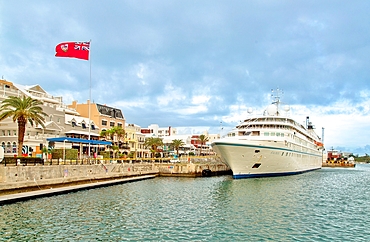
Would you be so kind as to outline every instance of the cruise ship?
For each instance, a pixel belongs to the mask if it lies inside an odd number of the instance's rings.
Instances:
[[[277,95],[274,95],[272,104],[267,107],[262,115],[252,117],[252,111],[249,109],[251,117],[246,119],[229,132],[226,136],[214,141],[211,145],[213,149],[231,169],[234,179],[245,178],[292,175],[315,170],[320,169],[322,165],[322,159],[324,147],[322,142],[318,135],[314,132],[314,127],[307,116],[305,124],[301,124],[289,117],[290,106],[286,105],[282,106],[280,101],[279,90],[277,90]]]

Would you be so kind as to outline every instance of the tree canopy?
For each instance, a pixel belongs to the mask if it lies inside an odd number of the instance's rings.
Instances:
[[[185,143],[180,139],[174,139],[172,142],[171,146],[175,148],[174,149],[177,151],[177,155],[179,155],[179,148],[185,145]]]
[[[160,138],[154,137],[150,137],[145,140],[144,145],[146,147],[151,147],[151,152],[153,153],[154,157],[155,155],[158,151],[158,147],[164,146],[163,145],[163,140]]]
[[[13,122],[17,122],[18,126],[18,151],[17,153],[19,157],[22,156],[22,149],[23,145],[26,126],[27,123],[30,123],[32,126],[40,124],[44,128],[45,117],[47,114],[43,112],[41,105],[44,103],[41,101],[24,96],[20,97],[10,96],[1,103],[0,110],[0,121],[1,121],[7,118],[12,118]]]

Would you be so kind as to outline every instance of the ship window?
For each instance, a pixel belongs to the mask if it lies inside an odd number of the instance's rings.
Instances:
[[[252,134],[254,136],[260,136],[260,132],[258,131],[253,131]]]
[[[261,151],[259,150],[255,150],[255,153],[259,153]]]
[[[264,132],[264,136],[269,136],[269,132]]]
[[[262,163],[256,163],[251,167],[254,168],[259,168],[261,164]]]
[[[276,136],[280,136],[280,133],[276,133]]]
[[[275,136],[275,132],[271,132],[271,136]]]

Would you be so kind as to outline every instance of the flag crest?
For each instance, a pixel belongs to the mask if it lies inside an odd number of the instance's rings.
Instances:
[[[81,59],[85,60],[89,60],[90,42],[64,42],[59,44],[58,44],[55,49],[56,53],[55,56],[58,57],[64,57]]]

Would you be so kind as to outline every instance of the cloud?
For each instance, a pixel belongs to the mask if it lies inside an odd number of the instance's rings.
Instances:
[[[324,127],[328,146],[347,147],[351,149],[366,149],[369,126],[364,120],[369,120],[370,35],[366,30],[370,28],[369,14],[370,2],[357,0],[349,2],[325,1],[276,1],[183,1],[153,0],[92,2],[87,5],[85,1],[27,1],[16,0],[0,2],[0,75],[9,81],[26,85],[39,84],[53,96],[63,96],[63,100],[68,103],[74,100],[84,102],[91,97],[93,101],[122,109],[128,123],[135,123],[144,127],[152,123],[157,123],[161,126],[201,126],[218,132],[221,121],[225,131],[250,115],[248,109],[253,108],[254,112],[259,113],[271,102],[270,90],[277,87],[285,91],[281,99],[292,107],[291,113],[303,121],[308,114],[317,127]],[[55,45],[65,41],[91,41],[90,61],[54,58]]]

